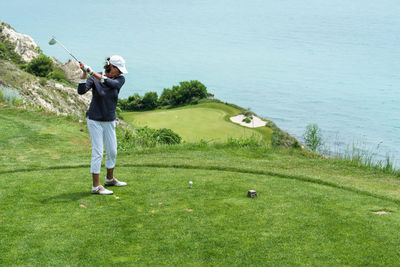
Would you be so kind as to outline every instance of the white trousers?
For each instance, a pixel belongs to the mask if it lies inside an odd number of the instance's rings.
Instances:
[[[110,169],[115,167],[116,158],[117,154],[117,146],[115,128],[115,121],[108,121],[104,122],[91,120],[87,117],[87,125],[91,140],[92,145],[91,166],[90,173],[96,174],[100,173],[101,164],[103,157],[103,143],[106,151],[106,159],[105,164],[106,168]]]

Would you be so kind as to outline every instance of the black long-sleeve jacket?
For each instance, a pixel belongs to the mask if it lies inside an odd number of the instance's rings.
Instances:
[[[103,83],[96,78],[92,76],[86,80],[86,83],[83,82],[78,84],[78,94],[84,94],[92,88],[92,100],[89,108],[86,115],[89,119],[99,121],[112,121],[116,119],[116,108],[118,100],[118,95],[122,86],[125,82],[125,77],[121,75],[115,78],[110,78],[104,79]]]

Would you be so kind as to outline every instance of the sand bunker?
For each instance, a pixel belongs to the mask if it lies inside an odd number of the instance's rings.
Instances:
[[[230,119],[232,122],[240,124],[240,125],[252,128],[261,127],[266,125],[267,123],[267,122],[262,120],[259,118],[255,116],[253,116],[253,118],[251,122],[249,123],[244,122],[243,119],[246,118],[244,115],[241,114],[233,117],[230,117]]]

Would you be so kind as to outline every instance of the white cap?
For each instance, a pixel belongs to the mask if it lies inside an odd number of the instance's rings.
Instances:
[[[111,56],[109,61],[110,63],[111,64],[116,67],[123,73],[128,73],[127,69],[125,67],[125,61],[121,56],[117,55],[112,55],[114,56]]]

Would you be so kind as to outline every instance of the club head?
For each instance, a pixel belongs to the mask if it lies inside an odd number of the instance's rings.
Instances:
[[[54,37],[53,36],[49,42],[49,45],[53,45],[56,44],[57,41],[56,41]]]

